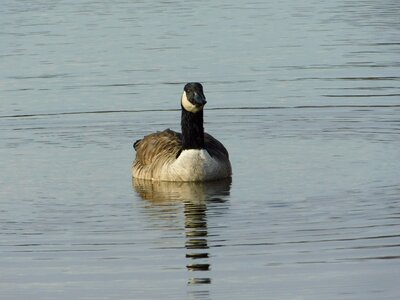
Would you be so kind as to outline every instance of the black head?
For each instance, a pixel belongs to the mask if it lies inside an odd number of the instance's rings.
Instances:
[[[193,83],[187,83],[184,88],[184,90],[181,101],[182,107],[187,111],[194,113],[201,111],[207,102],[203,92],[203,88],[201,84],[196,82],[191,82]]]

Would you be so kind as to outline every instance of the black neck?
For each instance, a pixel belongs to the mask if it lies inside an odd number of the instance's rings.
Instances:
[[[181,125],[182,131],[182,150],[189,149],[204,149],[204,139],[203,116],[203,109],[196,113],[192,113],[187,111],[182,107]]]

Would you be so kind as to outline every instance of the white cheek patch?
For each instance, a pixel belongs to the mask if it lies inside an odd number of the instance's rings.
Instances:
[[[186,92],[184,90],[181,101],[182,105],[183,106],[185,110],[190,112],[195,113],[199,112],[202,108],[202,106],[197,106],[191,103],[187,98]]]

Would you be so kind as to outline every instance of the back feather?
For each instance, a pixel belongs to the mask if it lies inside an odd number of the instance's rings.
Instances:
[[[134,147],[136,151],[136,158],[133,164],[134,173],[134,177],[146,179],[152,179],[154,171],[160,169],[164,164],[173,162],[181,150],[181,135],[169,129],[163,131],[150,134],[139,140],[134,143]]]

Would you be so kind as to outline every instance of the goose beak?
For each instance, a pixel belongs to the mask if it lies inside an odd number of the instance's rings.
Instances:
[[[204,106],[207,102],[205,96],[202,94],[200,94],[196,92],[194,93],[194,97],[193,99],[196,105],[200,106]]]

